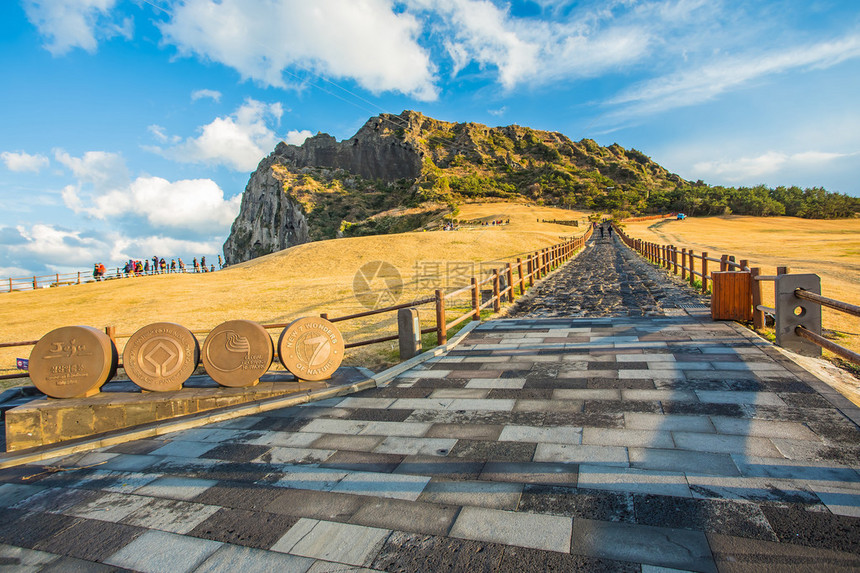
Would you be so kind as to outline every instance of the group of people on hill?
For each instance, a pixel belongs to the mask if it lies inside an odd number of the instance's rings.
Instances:
[[[141,260],[129,259],[119,271],[119,274],[128,277],[147,275],[190,272],[181,258],[171,259],[169,263],[164,257],[153,256],[152,259]],[[193,272],[215,272],[215,267],[214,263],[207,268],[205,255],[198,261],[196,256],[193,260]],[[93,270],[93,278],[98,281],[103,280],[106,270],[105,266],[101,263],[95,263]],[[223,258],[218,254],[218,268],[223,268]]]

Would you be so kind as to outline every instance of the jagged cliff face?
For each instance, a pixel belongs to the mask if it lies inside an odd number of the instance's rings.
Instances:
[[[308,139],[301,147],[280,143],[260,164],[246,187],[240,210],[224,248],[226,261],[232,264],[314,240],[354,235],[405,231],[425,225],[434,216],[441,217],[440,205],[453,205],[464,200],[497,197],[605,210],[624,208],[636,212],[649,193],[670,190],[685,182],[636,150],[626,150],[616,144],[605,148],[586,138],[576,143],[563,135],[515,125],[491,128],[477,123],[453,123],[436,120],[411,110],[398,115],[384,114],[371,118],[353,137],[339,142],[325,133]]]

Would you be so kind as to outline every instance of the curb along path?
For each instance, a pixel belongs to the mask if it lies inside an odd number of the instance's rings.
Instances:
[[[350,567],[384,571],[531,571],[554,570],[658,571],[657,567],[695,571],[860,569],[860,431],[844,414],[857,415],[857,409],[763,341],[736,325],[700,320],[682,307],[701,303],[608,241],[598,242],[545,283],[515,311],[530,317],[490,321],[473,330],[455,350],[403,372],[388,385],[345,397],[267,412],[54,461],[68,470],[21,479],[44,471],[42,464],[0,470],[0,562],[48,571],[77,567],[151,571],[340,571]]]

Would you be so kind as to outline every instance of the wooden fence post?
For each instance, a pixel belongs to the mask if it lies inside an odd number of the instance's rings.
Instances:
[[[500,312],[500,278],[498,269],[493,269],[493,308],[495,313]]]
[[[790,267],[782,266],[783,267],[778,267],[776,268],[777,272],[777,275],[790,274]]]
[[[751,288],[753,312],[753,328],[758,330],[764,328],[765,324],[765,312],[756,308],[762,304],[762,281],[757,280],[757,278],[761,273],[761,267],[755,267],[750,269]]]
[[[517,260],[518,274],[519,280],[520,296],[522,296],[525,292],[524,278],[522,259],[518,257]]]
[[[106,326],[105,328],[105,332],[114,343],[115,345],[116,343],[116,327],[112,325],[110,326]]]
[[[687,249],[682,247],[681,258],[681,276],[682,280],[686,280],[686,279]]]
[[[748,269],[749,267],[749,260],[743,259],[742,258],[739,262],[739,270],[744,271],[744,269]]]
[[[529,283],[529,288],[532,288],[534,284],[534,272],[532,255],[529,255],[527,262],[527,267]]]
[[[706,293],[708,289],[707,287],[708,283],[708,262],[707,258],[709,253],[702,251],[702,293]]]
[[[37,284],[37,280],[36,276],[33,276],[33,288],[35,291],[38,287]]]
[[[506,270],[507,282],[509,290],[508,298],[509,302],[514,302],[515,300],[514,286],[513,277],[513,268],[511,263],[506,263]]]
[[[329,315],[328,313],[321,313],[320,316],[323,319],[328,321]]]
[[[720,258],[720,272],[726,272],[728,269],[728,255],[726,254],[722,254]]]
[[[81,284],[81,275],[80,271],[78,271],[77,276],[77,284]]]
[[[479,291],[477,282],[477,278],[473,276],[471,279],[472,290],[471,291],[472,304],[473,316],[472,321],[480,320],[479,298]]]
[[[437,289],[435,293],[437,333],[437,345],[441,346],[447,343],[447,331],[445,319],[445,301],[441,290]]]
[[[673,261],[673,274],[676,275],[678,274],[678,251],[677,247],[673,246],[673,253],[672,257]]]

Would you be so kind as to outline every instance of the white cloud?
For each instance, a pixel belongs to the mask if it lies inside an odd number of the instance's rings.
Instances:
[[[165,128],[161,126],[153,124],[147,127],[148,131],[154,135],[157,140],[161,143],[175,144],[180,142],[182,138],[179,136],[169,136],[166,132]]]
[[[183,180],[172,182],[159,177],[141,177],[131,180],[124,162],[120,155],[103,152],[88,152],[79,158],[58,150],[56,154],[57,160],[71,169],[77,180],[76,184],[66,186],[62,191],[63,204],[76,213],[83,213],[102,220],[118,217],[138,217],[146,220],[151,227],[189,230],[199,233],[224,231],[238,214],[241,194],[226,200],[223,192],[215,182],[209,179]]]
[[[18,153],[14,152],[2,152],[0,155],[0,160],[2,160],[10,171],[19,172],[33,172],[38,173],[42,168],[47,167],[50,163],[49,159],[42,155],[33,155],[22,152]]]
[[[306,139],[311,137],[314,135],[308,130],[302,130],[300,131],[292,130],[288,132],[286,137],[284,141],[289,144],[299,146],[303,144]]]
[[[268,120],[279,121],[283,113],[283,109],[280,103],[266,104],[249,98],[242,106],[229,116],[217,118],[210,123],[200,128],[200,136],[190,137],[183,142],[167,148],[153,147],[148,149],[168,158],[184,162],[227,166],[238,171],[253,171],[261,160],[273,149],[280,139],[268,125]],[[161,131],[150,129],[162,141],[171,140]]]
[[[211,99],[216,102],[220,102],[222,95],[220,91],[208,89],[202,89],[193,91],[191,97],[192,101],[196,101],[200,99],[207,98]]]
[[[114,237],[111,250],[107,258],[112,261],[126,261],[130,259],[140,259],[144,257],[151,257],[157,254],[168,259],[178,257],[188,257],[188,263],[193,256],[208,256],[222,253],[222,241],[200,241],[184,240],[161,235],[132,238],[122,236]]]
[[[394,10],[390,0],[284,0],[277,2],[266,0],[188,0],[175,6],[170,20],[160,26],[166,41],[177,46],[181,54],[198,56],[234,68],[244,76],[272,86],[282,87],[295,81],[289,70],[304,70],[335,78],[350,78],[372,92],[397,91],[424,100],[435,100],[434,70],[428,54],[417,42],[422,31],[420,22],[410,13]],[[285,72],[291,76],[288,83],[283,80]]]
[[[98,41],[97,36],[108,37],[119,35],[129,38],[133,29],[132,19],[125,18],[120,25],[108,19],[109,14],[116,4],[116,0],[24,0],[23,4],[28,20],[35,25],[41,34],[46,37],[46,47],[53,55],[62,55],[74,48],[80,48],[90,52],[96,52]]]
[[[20,256],[24,256],[29,263],[40,262],[46,264],[69,266],[90,266],[95,260],[109,249],[109,245],[100,239],[79,231],[71,231],[44,224],[36,224],[29,227],[23,226],[16,227],[25,242],[7,247]]]
[[[820,168],[829,163],[837,160],[860,155],[860,152],[852,153],[837,153],[814,151],[799,152],[791,154],[774,151],[769,151],[759,155],[694,163],[692,168],[697,176],[710,177],[716,177],[733,182],[750,182],[755,178],[774,174],[787,169]]]
[[[745,53],[741,55],[723,57],[719,55],[707,63],[695,66],[683,72],[675,73],[646,81],[628,89],[606,103],[616,106],[628,106],[617,115],[642,115],[700,103],[710,100],[725,92],[741,87],[758,79],[793,70],[828,68],[849,59],[860,57],[860,35],[850,35],[840,39],[788,49],[775,49],[765,53]]]

